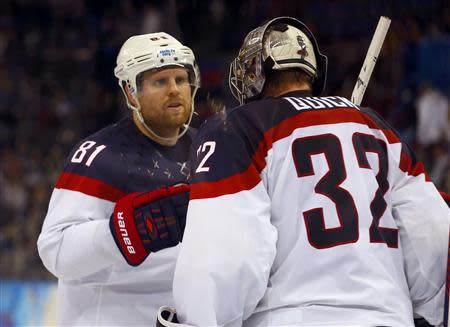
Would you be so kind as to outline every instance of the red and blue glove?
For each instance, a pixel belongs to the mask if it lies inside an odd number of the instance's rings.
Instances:
[[[183,234],[186,222],[186,216],[189,199],[190,186],[186,184],[179,184],[175,186],[165,187],[149,192],[137,192],[129,194],[118,201],[111,216],[109,225],[114,239],[118,247],[128,264],[136,266],[142,263],[151,252],[156,252],[163,249],[175,246],[182,241]]]

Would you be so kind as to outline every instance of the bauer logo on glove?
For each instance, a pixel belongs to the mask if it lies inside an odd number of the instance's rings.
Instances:
[[[127,251],[131,254],[135,254],[136,252],[132,244],[131,245],[131,241],[128,236],[128,232],[126,228],[125,222],[123,218],[123,212],[118,212],[117,215],[117,219],[119,227],[119,230],[124,243],[125,243]]]
[[[118,247],[128,264],[135,266],[141,264],[151,252],[156,252],[163,249],[175,246],[182,241],[186,220],[186,215],[189,198],[190,185],[181,184],[176,186],[166,187],[150,192],[140,192],[132,193],[124,197],[117,202],[113,213],[110,219],[110,228],[114,239]]]

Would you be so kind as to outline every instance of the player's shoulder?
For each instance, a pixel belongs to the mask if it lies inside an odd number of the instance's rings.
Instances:
[[[70,173],[75,173],[81,175],[94,175],[100,172],[103,174],[120,170],[123,159],[121,158],[123,154],[120,149],[128,144],[132,144],[129,139],[136,133],[132,120],[127,118],[106,127],[86,137],[77,143],[72,149],[66,159],[63,170]]]
[[[361,113],[365,115],[371,119],[375,124],[381,128],[388,129],[393,129],[387,121],[379,114],[372,108],[368,107],[360,107],[360,109]]]
[[[137,129],[131,117],[126,117],[115,123],[109,125],[105,127],[90,135],[78,143],[86,142],[84,141],[91,140],[106,145],[110,147],[115,147],[135,133]]]
[[[251,129],[265,128],[263,126],[272,120],[274,113],[277,109],[285,104],[282,99],[276,98],[269,98],[255,101],[218,112],[213,115],[206,120],[198,131],[197,137],[203,137],[206,135],[210,136],[233,133],[247,132]]]
[[[136,152],[136,142],[139,138],[139,134],[132,120],[128,118],[106,127],[94,133],[83,139],[74,146],[67,157],[59,177],[54,188],[80,192],[97,198],[111,201],[115,201],[119,198],[124,195],[127,189],[129,168],[126,163],[129,162],[129,155]]]
[[[230,120],[240,122],[244,120],[257,121],[263,118],[268,116],[272,116],[274,112],[287,106],[286,101],[282,98],[266,98],[250,102],[234,108],[230,112]]]

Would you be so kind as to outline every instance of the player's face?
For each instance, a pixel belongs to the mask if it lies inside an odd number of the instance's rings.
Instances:
[[[144,74],[138,95],[138,99],[141,106],[142,114],[147,125],[151,128],[158,134],[165,137],[170,137],[178,133],[179,129],[189,118],[191,110],[191,86],[189,82],[187,69],[181,68],[168,68],[160,70],[156,72],[146,72]]]

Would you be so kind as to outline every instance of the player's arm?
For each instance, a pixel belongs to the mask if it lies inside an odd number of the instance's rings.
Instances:
[[[178,186],[166,187],[150,192],[133,193],[120,198],[116,203],[96,198],[82,193],[55,189],[53,193],[48,212],[38,243],[39,253],[46,267],[57,277],[68,280],[87,276],[121,260],[119,251],[128,264],[136,266],[142,263],[151,252],[156,252],[162,249],[174,246],[181,242],[184,229],[189,189],[187,184]]]
[[[449,240],[447,265],[446,274],[446,287],[445,291],[444,308],[443,326],[446,327],[450,326],[449,311],[449,299],[450,293],[449,295],[450,283],[450,229],[449,231]],[[445,192],[441,191],[441,195],[449,207],[450,207],[450,194]]]
[[[111,158],[112,151],[102,143],[93,141],[85,141],[76,146],[68,156],[63,169],[57,181],[51,197],[46,217],[37,243],[39,254],[46,268],[58,278],[68,280],[85,277],[101,270],[120,260],[116,246],[109,230],[108,219],[113,211],[115,202],[125,195],[125,191],[113,186],[108,175],[115,168],[106,164]]]
[[[413,311],[415,315],[426,319],[430,324],[435,325],[442,323],[445,285],[445,275],[448,253],[448,235],[450,220],[450,210],[440,194],[423,169],[423,165],[415,159],[414,155],[404,143],[400,159],[396,164],[396,169],[392,194],[393,213],[399,227],[399,236],[404,258],[405,270],[413,306]]]
[[[406,143],[402,142],[397,132],[376,113],[368,108],[361,108],[362,112],[382,131],[386,138],[389,164],[389,192],[384,196],[388,201],[399,230],[399,236],[404,262],[404,267],[413,307],[414,318],[423,317],[434,326],[442,323],[443,312],[444,288],[448,246],[448,233],[450,222],[450,210],[426,172],[422,163],[418,161],[415,154]]]
[[[236,138],[228,125],[228,133],[218,132],[204,133],[205,126],[194,150],[196,159],[191,166],[192,171],[191,198],[189,204],[186,228],[174,278],[174,298],[180,322],[198,326],[236,324],[238,325],[250,315],[265,292],[272,263],[275,255],[276,231],[270,222],[270,201],[260,174],[248,154],[248,150],[242,141]]]
[[[86,151],[86,156],[82,157],[79,150],[83,145],[74,150],[69,157],[52,194],[48,210],[38,242],[39,255],[47,269],[59,278],[68,280],[86,277],[122,260],[120,252],[130,264],[136,265],[143,261],[149,253],[179,242],[176,238],[181,238],[178,221],[166,231],[166,219],[168,212],[163,209],[147,218],[150,220],[162,218],[162,221],[155,225],[154,233],[144,234],[145,230],[134,239],[130,236],[123,236],[128,232],[127,228],[133,228],[132,224],[136,224],[134,213],[141,214],[151,210],[144,201],[149,198],[146,193],[128,195],[122,190],[105,181],[114,181],[111,177],[119,175],[121,168],[116,173],[109,163],[115,161],[109,155],[108,149],[104,149],[94,159],[85,164],[93,155]],[[126,254],[129,245],[122,242],[142,243],[141,236],[155,241],[144,246],[139,258],[130,259]],[[124,213],[121,220],[125,227],[119,226],[118,217],[121,209]],[[163,192],[153,192],[151,201]],[[164,204],[158,203],[152,206],[153,209]],[[160,235],[167,235],[167,238],[163,237],[159,240]],[[130,201],[136,195],[136,201]],[[141,215],[140,222],[144,221]]]

